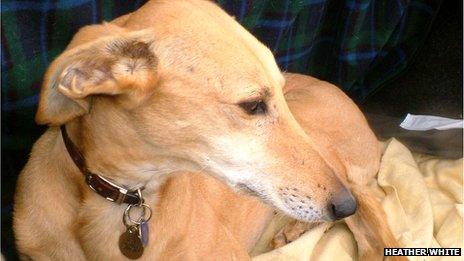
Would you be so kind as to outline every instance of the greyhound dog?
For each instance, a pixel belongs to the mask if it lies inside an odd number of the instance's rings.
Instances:
[[[306,76],[281,73],[270,51],[234,20],[213,3],[201,0],[149,1],[138,10],[108,23],[84,27],[75,36],[67,48],[48,68],[41,91],[36,122],[50,126],[33,147],[30,159],[19,177],[15,198],[14,227],[18,249],[23,259],[44,260],[117,260],[132,259],[193,260],[197,259],[226,260],[247,260],[249,251],[259,237],[273,213],[274,209],[303,222],[332,221],[345,218],[358,243],[360,258],[380,258],[383,247],[397,244],[389,229],[381,207],[365,186],[375,176],[379,166],[380,152],[377,141],[362,114],[352,101],[333,85]]]

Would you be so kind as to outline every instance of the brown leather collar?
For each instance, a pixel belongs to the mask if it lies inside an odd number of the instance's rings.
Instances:
[[[86,182],[90,188],[103,197],[110,201],[115,202],[119,204],[123,203],[132,204],[136,204],[143,203],[140,194],[135,190],[130,191],[122,187],[99,175],[90,172],[87,168],[85,158],[76,146],[71,140],[68,136],[65,125],[60,125],[63,140],[66,148],[73,161],[78,168],[85,177]]]

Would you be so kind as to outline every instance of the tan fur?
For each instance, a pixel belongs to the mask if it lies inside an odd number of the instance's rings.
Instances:
[[[356,214],[345,219],[348,226],[354,235],[358,246],[358,255],[361,260],[383,260],[383,248],[393,248],[401,247],[390,230],[386,221],[386,216],[384,211],[379,202],[368,188],[360,186],[352,186],[351,189],[358,201],[358,209]],[[390,257],[389,260],[409,260],[405,257]]]
[[[155,212],[150,222],[150,242],[141,259],[186,260],[194,259],[229,260],[249,259],[247,252],[254,245],[273,211],[255,198],[235,192],[249,189],[262,200],[288,215],[306,221],[332,220],[328,206],[333,195],[344,193],[350,182],[362,186],[375,176],[380,161],[377,141],[357,107],[336,87],[309,77],[286,74],[287,85],[269,50],[213,3],[198,0],[180,1],[151,1],[135,12],[107,24],[84,27],[75,36],[65,52],[54,61],[46,73],[36,117],[37,122],[51,126],[34,146],[29,161],[20,175],[15,201],[14,226],[19,252],[35,260],[119,260],[123,258],[118,248],[118,238],[125,228],[121,221],[125,206],[109,202],[90,190],[66,151],[57,125],[65,124],[71,138],[85,156],[89,170],[133,190],[144,185],[144,198]],[[386,222],[377,213],[359,214],[362,220],[353,230],[359,239],[373,222]],[[238,104],[257,99],[266,101],[267,111],[265,115],[248,115]],[[286,190],[291,190],[302,208],[295,208],[288,201]],[[367,203],[367,210],[378,210],[375,204]]]
[[[354,104],[336,87],[314,78],[299,75],[291,74],[286,76],[287,83],[285,87],[286,99],[295,117],[310,136],[314,138],[315,142],[322,144],[326,155],[333,156],[326,161],[337,169],[346,169],[347,176],[341,177],[349,186],[358,203],[358,210],[354,215],[345,219],[358,244],[358,254],[361,260],[381,260],[384,247],[400,247],[388,226],[385,214],[379,202],[365,185],[374,178],[378,170],[380,161],[380,151],[375,137],[370,130],[364,117]],[[285,230],[295,230],[295,225],[301,231],[309,228],[293,223],[278,234],[281,238],[285,234]],[[395,257],[390,260],[408,260],[404,257]],[[283,240],[277,238],[276,245],[282,245]],[[344,173],[342,170],[337,173]],[[285,241],[290,242],[295,239]]]

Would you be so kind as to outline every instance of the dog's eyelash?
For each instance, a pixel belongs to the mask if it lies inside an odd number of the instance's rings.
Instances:
[[[253,115],[263,114],[267,112],[267,107],[266,103],[262,100],[255,100],[257,101],[243,102],[238,105],[248,113],[248,114]]]

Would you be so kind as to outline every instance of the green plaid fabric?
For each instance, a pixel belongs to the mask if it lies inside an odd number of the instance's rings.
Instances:
[[[358,102],[362,102],[380,86],[400,73],[409,64],[417,49],[423,41],[442,1],[377,1],[367,0],[353,1],[319,0],[297,1],[254,1],[246,5],[242,2],[218,1],[246,27],[272,50],[282,70],[308,74],[335,84],[344,90]]]
[[[416,51],[426,36],[434,17],[440,6],[441,0],[257,0],[218,0],[219,4],[272,50],[281,69],[287,71],[308,74],[335,84],[344,90],[354,99],[361,102],[384,84],[402,72],[411,61]],[[33,119],[37,104],[39,91],[43,75],[50,62],[61,53],[78,29],[85,25],[106,21],[135,10],[146,1],[75,0],[35,1],[3,0],[1,6],[2,19],[1,38],[2,86],[2,214],[9,214],[11,210],[12,192],[15,185],[16,176],[25,163],[32,144],[44,129],[35,125]],[[11,253],[11,234],[2,233],[2,253]]]

